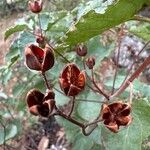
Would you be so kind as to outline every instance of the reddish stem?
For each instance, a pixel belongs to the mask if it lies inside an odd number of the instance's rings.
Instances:
[[[94,72],[92,68],[91,72],[92,76],[92,80],[93,84],[95,87],[95,89],[96,87],[99,92],[99,94],[103,95],[107,100],[109,100],[109,96],[105,93],[104,94],[104,90],[103,92],[96,83],[94,76]]]
[[[145,59],[145,60],[133,74],[127,79],[126,80],[122,86],[109,98],[111,99],[119,95],[129,86],[130,82],[133,82],[134,79],[138,77],[141,72],[144,71],[145,68],[150,65],[150,56]]]

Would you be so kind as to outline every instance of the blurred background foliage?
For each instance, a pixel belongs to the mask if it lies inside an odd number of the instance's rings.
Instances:
[[[87,57],[92,55],[96,57],[95,74],[97,78],[96,78],[105,90],[111,90],[115,66],[117,43],[119,30],[121,27],[120,23],[123,23],[125,34],[121,42],[121,56],[119,60],[119,71],[116,82],[116,89],[120,86],[125,77],[128,70],[134,62],[135,66],[132,71],[136,69],[150,53],[150,46],[148,45],[136,61],[135,56],[144,46],[150,39],[149,35],[150,31],[150,27],[149,23],[134,21],[125,22],[131,18],[129,16],[138,12],[132,11],[140,9],[141,1],[133,1],[136,5],[131,6],[132,10],[128,11],[126,18],[113,20],[111,22],[108,18],[105,23],[96,19],[102,19],[98,12],[105,13],[108,8],[107,6],[117,1],[81,0],[45,0],[45,8],[41,15],[41,21],[42,27],[50,41],[62,54],[72,62],[77,63],[83,70],[82,61],[76,54],[74,50],[75,44],[83,42],[88,46],[88,53]],[[21,143],[24,139],[22,135],[26,135],[28,130],[37,123],[39,119],[30,115],[26,107],[25,97],[27,92],[34,87],[40,89],[43,93],[46,90],[42,79],[38,73],[33,71],[28,70],[24,64],[24,49],[27,44],[31,43],[35,43],[35,37],[28,31],[35,29],[38,22],[38,17],[29,12],[27,6],[27,0],[2,0],[0,3],[0,16],[10,17],[14,13],[23,13],[22,17],[17,19],[10,29],[7,29],[4,39],[11,38],[10,46],[5,57],[5,62],[0,67],[0,144],[1,146],[4,142],[9,147],[13,147],[13,143],[17,148],[20,148],[21,144],[16,144],[17,140]],[[88,137],[84,137],[76,126],[58,117],[56,119],[59,124],[64,127],[66,138],[69,143],[69,148],[64,143],[63,148],[77,150],[95,150],[100,149],[115,150],[126,149],[133,150],[148,149],[150,132],[150,85],[150,68],[148,67],[142,74],[139,79],[135,80],[134,85],[134,95],[133,113],[134,119],[132,125],[122,130],[117,134],[111,133],[100,124],[98,128]],[[80,121],[90,121],[98,116],[101,104],[85,102],[77,102],[74,114]],[[54,86],[59,89],[58,80],[59,73],[65,64],[65,62],[61,57],[56,55],[56,62],[54,67],[49,71],[47,73],[48,78]],[[77,97],[84,99],[102,100],[104,98],[91,92],[87,87],[84,93],[82,93]],[[65,108],[69,101],[68,97],[64,96],[55,90],[56,96],[56,102],[58,106]],[[117,11],[121,12],[128,1],[124,0],[120,2],[119,9],[115,10],[113,5],[111,17],[114,18]],[[129,88],[124,93],[116,98],[127,101],[129,93]],[[147,11],[146,16],[148,16],[149,10],[147,6],[140,14],[145,14],[142,12]],[[76,30],[69,30],[74,24],[76,24]],[[102,24],[105,28],[104,30],[99,24]],[[121,15],[126,14],[124,11]],[[109,27],[113,27],[109,31]],[[95,29],[94,31],[88,28]],[[87,69],[88,74],[90,74]]]

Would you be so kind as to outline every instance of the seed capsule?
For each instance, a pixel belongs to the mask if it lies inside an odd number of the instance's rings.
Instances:
[[[132,118],[130,114],[131,112],[131,105],[127,103],[119,102],[115,102],[113,103],[108,105],[106,104],[103,105],[101,111],[101,116],[100,116],[103,121],[104,121],[104,125],[110,130],[115,133],[117,133],[119,131],[119,127],[121,126],[125,126],[129,125],[132,121]]]
[[[47,117],[53,114],[53,111],[55,111],[55,104],[54,95],[55,95],[52,91],[48,91],[45,95],[38,90],[34,89],[33,89],[29,91],[26,97],[27,104],[29,109],[30,113],[37,116],[38,115],[45,117]]]
[[[84,89],[86,80],[85,73],[85,72],[79,70],[79,68],[74,64],[68,64],[63,70],[60,76],[59,81],[61,89],[62,89],[67,96],[73,96],[77,95]]]
[[[46,45],[44,49],[41,48],[35,45],[31,44],[31,45],[25,48],[25,49],[26,65],[31,69],[44,72],[52,68],[54,64],[54,54],[52,49],[47,45]]]

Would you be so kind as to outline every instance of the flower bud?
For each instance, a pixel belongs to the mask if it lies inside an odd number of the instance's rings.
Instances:
[[[54,64],[54,54],[52,49],[47,45],[46,45],[44,49],[41,48],[33,44],[31,44],[31,45],[25,48],[25,49],[26,65],[31,69],[44,72],[52,68]]]
[[[75,49],[77,54],[77,55],[82,56],[80,57],[86,56],[87,52],[87,48],[86,45],[81,46],[83,45],[78,45],[78,47],[77,45]]]
[[[28,4],[30,10],[34,13],[38,13],[42,10],[43,4],[42,0],[34,0],[33,2],[29,1]]]
[[[86,64],[89,69],[93,69],[93,68],[95,64],[95,57],[90,57],[86,59]]]

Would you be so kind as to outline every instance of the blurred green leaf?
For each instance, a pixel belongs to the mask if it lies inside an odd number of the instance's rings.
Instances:
[[[104,31],[105,31],[113,27],[129,20],[140,10],[145,3],[149,4],[150,2],[146,0],[131,0],[133,1],[127,0],[118,0],[118,1],[108,7],[105,12],[101,13],[97,13],[93,10],[91,10],[80,18],[80,20],[66,33],[66,37],[65,41],[67,45],[75,45],[75,44],[83,42],[93,37],[94,36],[98,35]]]
[[[12,138],[17,135],[17,126],[13,124],[9,124],[5,126],[5,131],[4,129],[1,125],[0,130],[0,145],[4,143],[4,139],[6,141]]]
[[[145,40],[149,41],[150,39],[150,24],[146,23],[142,23],[144,24],[140,24],[139,26],[135,25],[137,26],[132,26],[129,31],[135,35]]]
[[[22,31],[28,28],[29,27],[25,24],[21,25],[18,25],[11,27],[10,28],[6,30],[5,34],[4,39],[7,40],[9,36],[17,32],[18,32]]]
[[[100,112],[101,104],[101,103],[88,102],[84,101],[85,102],[78,102],[78,106],[77,109],[78,113],[82,119],[83,118],[85,120],[89,121],[93,120],[97,118]],[[95,94],[96,93],[90,92],[86,98],[84,99],[87,100],[85,99],[90,100],[95,100],[99,101],[103,98],[101,97],[100,96]]]

